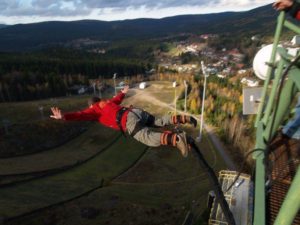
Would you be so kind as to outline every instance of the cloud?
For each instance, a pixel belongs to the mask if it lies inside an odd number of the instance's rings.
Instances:
[[[13,9],[15,9],[19,7],[19,5],[18,1],[14,0],[0,0],[0,10]]]
[[[162,1],[146,0],[85,0],[83,4],[87,7],[90,8],[121,8],[125,9],[129,7],[138,8],[142,7],[149,8],[166,8],[170,7],[187,6],[195,6],[206,5],[208,1],[204,0],[188,0],[184,1],[180,0],[166,0]]]
[[[213,0],[209,1],[205,0],[184,0],[186,1],[178,0],[163,0],[159,1],[149,0],[85,0],[80,3],[88,8],[121,8],[125,9],[129,7],[138,8],[143,7],[151,9],[154,8],[158,8],[181,7],[192,7],[196,6],[196,7],[212,5],[219,6],[224,5],[224,6],[228,5],[235,6],[245,6],[245,5],[249,6],[253,5],[254,7],[258,3],[263,3],[267,4],[273,1],[267,0]]]
[[[130,18],[148,17],[157,18],[165,17],[177,14],[177,10],[181,14],[198,14],[202,13],[226,11],[244,10],[267,4],[273,2],[273,0],[196,0],[156,0],[158,1],[152,0],[0,0],[0,22],[4,20],[4,23],[14,23],[19,20],[21,23],[25,20],[29,22],[31,17],[34,22],[38,21],[53,20],[91,19],[112,20]],[[167,14],[163,14],[163,12],[167,12]]]
[[[0,0],[0,15],[3,16],[13,17],[14,16],[38,16],[42,17],[53,16],[66,16],[87,15],[91,13],[91,10],[83,6],[80,1],[66,0],[4,0]]]
[[[125,10],[129,8],[138,9],[142,7],[149,10],[154,9],[160,9],[172,7],[177,7],[202,6],[211,5],[212,1],[202,0],[165,0],[161,1],[147,0],[0,0],[0,8],[1,10],[0,15],[13,16],[33,15],[46,16],[52,15],[55,16],[82,15],[86,15],[90,13],[95,9],[99,10],[103,10],[108,8],[118,10]],[[223,1],[229,1],[227,0],[216,0],[212,2],[218,4]],[[236,2],[240,2],[241,1],[233,0]]]

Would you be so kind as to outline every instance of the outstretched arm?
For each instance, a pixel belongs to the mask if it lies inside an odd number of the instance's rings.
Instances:
[[[52,115],[50,115],[51,118],[59,120],[62,119],[66,120],[79,121],[85,121],[98,120],[99,115],[96,114],[92,108],[88,108],[84,110],[77,112],[73,112],[62,114],[60,109],[57,107],[51,107]]]
[[[129,86],[127,84],[121,91],[118,95],[111,99],[112,103],[113,101],[114,103],[120,105],[123,100],[126,94],[129,90]]]
[[[52,115],[50,115],[50,117],[58,120],[63,118],[62,115],[61,110],[57,107],[51,107]]]
[[[128,94],[127,93],[129,90],[129,85],[128,85],[124,86],[124,88],[120,91],[124,94]]]

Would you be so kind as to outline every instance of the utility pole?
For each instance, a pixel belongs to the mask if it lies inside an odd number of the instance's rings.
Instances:
[[[117,95],[116,86],[116,79],[117,73],[114,73],[113,78],[114,82],[114,86],[115,96]]]
[[[94,97],[96,94],[96,82],[93,82],[92,87],[93,85]]]
[[[99,99],[100,98],[102,98],[102,88],[103,86],[102,81],[99,75],[97,82],[96,83],[96,84],[98,92]]]
[[[206,68],[203,61],[201,61],[201,64],[202,72],[204,76],[204,83],[202,99],[202,107],[201,112],[200,127],[199,136],[197,137],[197,141],[200,142],[201,142],[202,137],[203,123],[204,108],[205,102],[205,97],[206,87],[207,77],[209,76],[206,71]]]
[[[38,108],[40,112],[41,116],[41,119],[44,119],[44,107],[43,106],[39,106]]]
[[[186,114],[187,110],[187,88],[188,86],[186,80],[184,80],[185,92],[185,104],[184,111]]]
[[[176,88],[177,84],[175,80],[173,83],[173,87],[175,91],[174,92],[174,99],[175,111],[175,115],[177,115],[177,105],[176,92]]]

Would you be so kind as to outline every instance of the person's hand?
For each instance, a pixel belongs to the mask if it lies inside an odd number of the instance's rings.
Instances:
[[[129,85],[128,85],[124,86],[124,88],[120,91],[124,94],[126,94],[127,93],[129,89]]]
[[[277,10],[285,10],[289,8],[293,5],[293,0],[278,0],[273,4],[273,8]]]
[[[59,119],[57,120],[62,119],[62,114],[60,109],[56,107],[51,107],[51,110],[53,115],[50,115],[51,118],[57,119]]]

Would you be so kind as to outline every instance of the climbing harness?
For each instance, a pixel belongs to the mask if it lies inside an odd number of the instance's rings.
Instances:
[[[139,118],[139,120],[136,125],[135,127],[130,135],[133,137],[134,137],[136,133],[137,133],[146,126],[147,127],[155,127],[154,123],[155,119],[155,117],[149,113],[143,110],[141,110],[141,115],[140,117],[137,113],[133,112],[135,111],[129,110],[133,113]]]
[[[123,107],[117,112],[116,118],[116,122],[119,127],[120,130],[125,137],[125,132],[122,126],[121,121],[124,114],[128,109],[129,108]]]
[[[143,112],[141,112],[141,116],[132,110],[138,108],[133,108],[133,106],[130,106],[130,108],[124,107],[121,108],[117,113],[116,118],[116,122],[118,125],[120,129],[120,130],[123,134],[126,137],[125,132],[121,124],[121,121],[123,116],[126,111],[129,111],[133,113],[138,119],[138,121],[135,127],[131,133],[130,136],[134,137],[133,136],[146,126],[149,127],[154,127],[155,125],[154,126],[155,117],[149,113],[141,109],[139,109]]]

